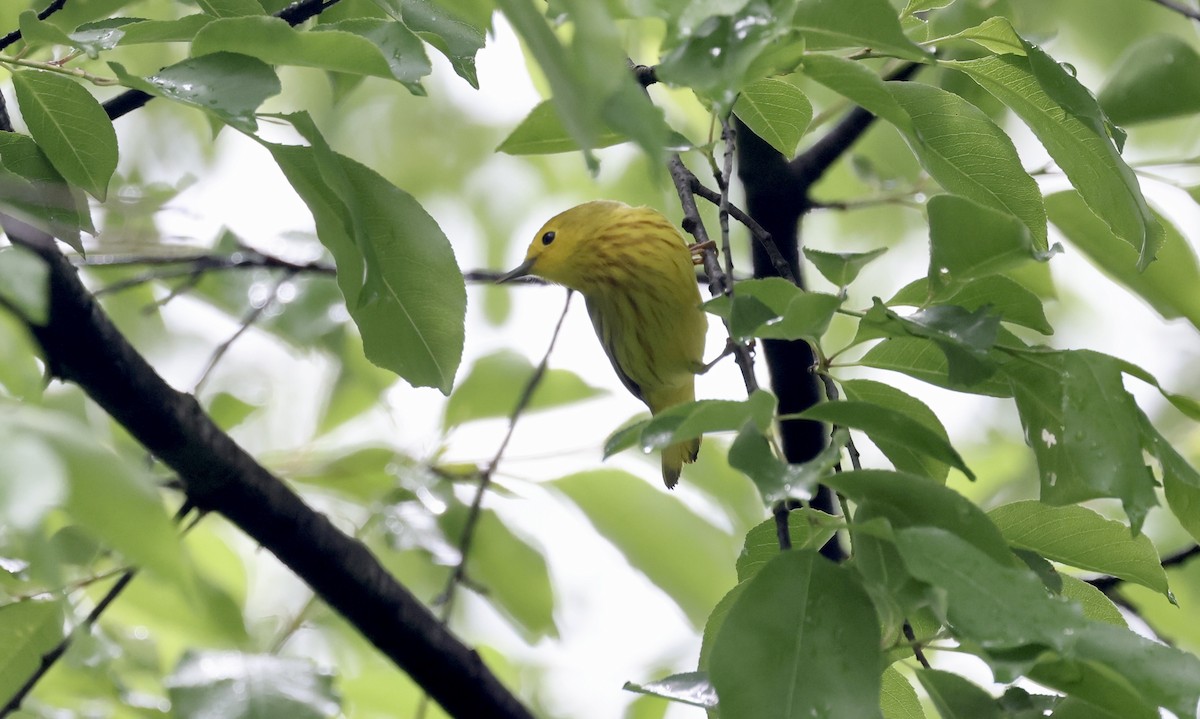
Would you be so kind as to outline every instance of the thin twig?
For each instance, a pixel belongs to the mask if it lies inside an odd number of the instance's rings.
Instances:
[[[299,273],[309,273],[335,275],[336,269],[333,264],[319,262],[297,263],[247,247],[228,255],[211,253],[144,255],[91,254],[86,257],[73,257],[72,262],[77,266],[93,268],[100,267],[191,265],[193,270],[203,272],[236,269],[284,269]]]
[[[527,407],[548,366],[549,360],[567,315],[573,293],[569,289],[561,315],[555,326],[550,342],[542,359],[525,385],[510,416],[507,431],[491,460],[479,475],[479,482],[467,516],[459,543],[460,557],[447,582],[446,587],[436,601],[442,605],[442,620],[446,622],[452,610],[457,586],[464,581],[467,561],[480,515],[483,497],[514,433],[518,419]]]
[[[570,306],[573,290],[568,290],[563,309],[553,331],[550,342],[542,359],[526,383],[510,416],[507,431],[487,466],[479,474],[479,482],[467,515],[459,543],[459,560],[452,571],[442,592],[435,600],[435,604],[441,604],[440,620],[444,623],[448,621],[452,612],[458,588],[464,585],[471,585],[465,571],[475,532],[482,510],[482,501],[506,449],[514,433],[517,422],[531,400],[547,369],[549,360],[559,336]],[[429,701],[428,694],[423,693],[413,719],[424,719]]]
[[[721,268],[715,252],[699,214],[691,187],[693,174],[686,167],[678,154],[672,154],[668,161],[668,169],[677,192],[684,214],[682,227],[697,240],[697,244],[705,245],[702,256],[710,294],[715,297],[729,294],[732,281]],[[759,388],[754,372],[753,359],[750,348],[745,344],[734,341],[730,332],[731,343],[736,361],[740,370],[748,393],[752,393]],[[728,321],[722,320],[728,333]]]
[[[1200,21],[1200,12],[1175,0],[1151,0],[1151,1],[1181,14],[1193,20]]]
[[[65,4],[67,0],[54,0],[48,6],[37,14],[38,21],[45,20],[51,15],[61,9]],[[0,39],[0,51],[2,51],[21,39],[22,35],[19,29],[11,32]]]
[[[135,566],[124,570],[119,578],[87,615],[82,622],[64,636],[54,648],[42,655],[39,665],[23,684],[0,710],[0,719],[8,716],[19,709],[24,700],[40,681],[65,653],[77,635],[82,631],[90,631],[104,612],[136,576],[139,570]],[[194,508],[190,502],[185,502],[175,514],[174,521],[177,525]],[[181,535],[187,533],[199,521],[200,515],[181,531]]]
[[[780,276],[796,285],[796,280],[785,258],[781,255],[772,235],[748,214],[732,203],[727,203],[727,210],[730,216],[744,225],[750,232],[753,238],[761,245],[768,255]],[[722,194],[711,189],[701,183],[699,179],[689,171],[691,178],[691,192],[713,204],[720,205]]]
[[[192,395],[198,395],[218,364],[232,346],[261,316],[274,302],[282,285],[293,277],[290,272],[278,278],[273,285],[269,295],[261,305],[252,308],[243,318],[238,328],[229,338],[214,349],[205,368],[193,386]]]
[[[826,401],[836,401],[840,396],[835,383],[830,375],[816,367],[811,370],[816,372],[826,393]],[[862,470],[861,457],[851,436],[847,432],[846,446],[853,470]],[[831,425],[831,437],[838,429],[838,425]],[[842,471],[840,461],[835,466],[836,471]]]
[[[909,621],[906,619],[903,623],[902,629],[905,637],[909,642],[915,657],[924,669],[930,669],[931,666],[923,651],[921,643],[917,642],[914,631]]]

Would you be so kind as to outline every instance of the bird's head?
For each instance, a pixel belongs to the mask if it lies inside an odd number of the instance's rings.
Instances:
[[[606,228],[622,213],[630,209],[628,205],[612,201],[593,201],[578,205],[555,216],[545,223],[535,235],[528,248],[524,262],[500,278],[497,282],[505,282],[519,277],[534,275],[564,286],[580,290],[585,289],[592,271],[588,260],[597,248],[589,245],[600,238]]]

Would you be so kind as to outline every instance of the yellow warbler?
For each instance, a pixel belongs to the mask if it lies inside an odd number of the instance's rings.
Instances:
[[[669,407],[695,399],[694,375],[701,370],[707,321],[699,306],[701,302],[689,249],[678,230],[660,213],[648,207],[633,207],[614,201],[585,202],[552,218],[538,231],[530,245],[524,262],[499,281],[532,274],[582,293],[595,330],[609,360],[625,387],[655,414]],[[700,445],[699,438],[667,447],[662,454],[662,475],[668,489],[676,485],[684,463],[695,461]]]

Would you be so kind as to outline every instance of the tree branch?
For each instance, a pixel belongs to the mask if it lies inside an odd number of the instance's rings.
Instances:
[[[343,534],[220,430],[192,397],[172,389],[122,335],[80,281],[76,270],[57,248],[51,236],[11,218],[4,218],[4,228],[11,240],[37,253],[49,269],[50,319],[46,325],[29,327],[42,348],[50,375],[75,382],[161,461],[178,473],[190,501],[200,509],[219,512],[271,552],[438,701],[454,717],[490,716],[529,719],[532,715],[485,666],[477,654],[454,637],[421,602],[396,581],[362,543]]]
[[[684,215],[682,223],[683,228],[697,240],[697,244],[706,246],[702,256],[704,269],[708,278],[710,294],[714,297],[731,294],[733,279],[722,270],[716,252],[700,217],[692,189],[692,182],[696,177],[684,164],[678,154],[672,154],[668,160],[668,169],[680,200]],[[752,393],[759,388],[754,372],[753,359],[750,348],[744,343],[734,341],[730,332],[730,346],[742,375],[744,384],[748,393]],[[723,319],[727,332],[729,332],[729,323]]]
[[[789,160],[738,121],[738,173],[746,194],[746,210],[771,239],[772,248],[760,240],[753,248],[754,277],[791,276],[798,286],[805,287],[800,262],[800,224],[803,217],[814,205],[810,189],[825,173],[869,128],[875,117],[857,106],[801,155]],[[779,415],[797,414],[821,401],[820,381],[815,375],[816,357],[811,346],[805,341],[764,340],[762,344],[774,392],[779,399]],[[825,434],[821,424],[810,420],[786,420],[779,423],[785,458],[791,463],[801,463],[812,459],[825,447]],[[819,487],[811,506],[826,512],[836,513],[834,494],[824,487]],[[912,76],[921,66],[909,63],[889,75],[886,80],[904,80]],[[836,560],[845,557],[839,545],[831,541],[821,551],[828,557]]]

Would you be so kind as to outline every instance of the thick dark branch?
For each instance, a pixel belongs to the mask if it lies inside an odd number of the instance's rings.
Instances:
[[[339,0],[300,0],[274,14],[283,19],[293,26],[297,25],[319,14],[332,5],[336,4]],[[139,90],[130,89],[104,103],[103,106],[110,119],[115,119],[141,107],[155,96]]]
[[[754,277],[791,276],[799,286],[804,287],[800,261],[800,221],[813,206],[811,188],[869,127],[875,116],[856,107],[806,151],[790,161],[744,125],[738,124],[738,171],[745,190],[747,212],[772,239],[773,247],[767,249],[761,241],[753,246]],[[764,340],[762,344],[774,392],[779,399],[779,414],[784,415],[799,413],[821,400],[819,381],[815,374],[816,356],[808,342],[798,341]],[[787,420],[779,423],[784,454],[789,462],[800,463],[815,458],[825,445],[825,433],[820,423],[806,420]],[[835,496],[826,488],[821,486],[811,505],[825,512],[836,512]],[[920,68],[916,64],[907,64],[888,76],[892,80],[907,80]],[[837,542],[830,542],[822,550],[829,558],[842,559],[842,552]]]
[[[47,7],[37,14],[38,20],[44,20],[54,13],[61,9],[65,4],[67,0],[53,0]],[[4,50],[21,39],[22,35],[19,29],[11,32],[0,39],[0,51]]]
[[[8,217],[3,225],[11,240],[36,252],[49,268],[50,320],[47,325],[29,327],[42,348],[50,374],[77,383],[145,447],[180,476],[190,501],[200,509],[219,512],[278,558],[454,716],[531,718],[531,714],[485,667],[477,654],[448,632],[421,602],[397,582],[363,544],[338,531],[324,515],[317,513],[216,426],[192,396],[173,390],[127,341],[81,283],[76,270],[57,249],[52,237]]]

